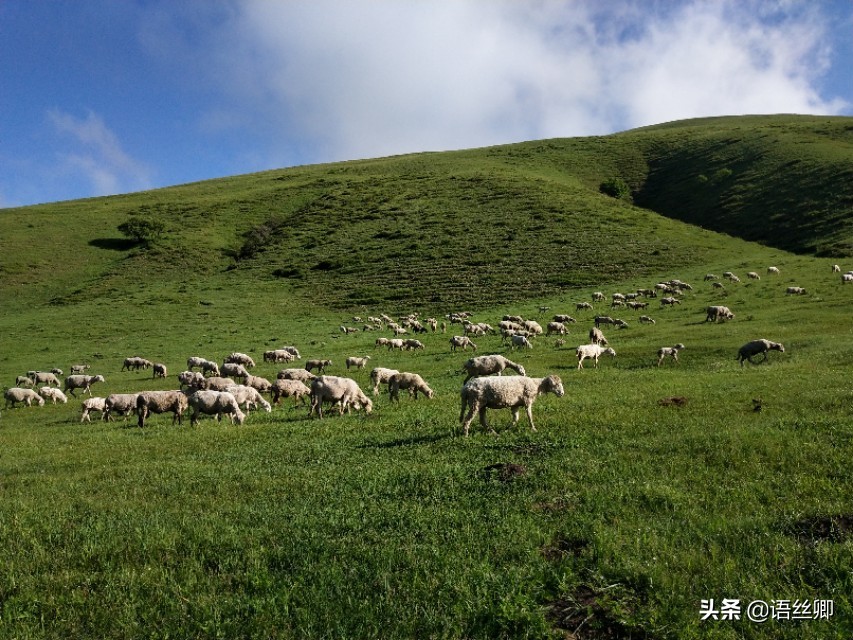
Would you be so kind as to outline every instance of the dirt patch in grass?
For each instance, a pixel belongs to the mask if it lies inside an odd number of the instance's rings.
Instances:
[[[643,630],[630,626],[619,620],[608,605],[608,593],[604,590],[597,590],[587,585],[579,585],[574,591],[550,603],[548,607],[548,618],[555,627],[566,632],[566,639],[575,640],[647,640],[649,636]]]
[[[558,561],[568,557],[580,557],[587,548],[591,545],[591,541],[583,538],[557,536],[550,544],[542,548],[542,553],[545,558],[550,561]]]
[[[792,523],[787,532],[802,541],[815,543],[824,541],[833,542],[841,542],[853,538],[853,513],[827,516],[814,516]]]
[[[559,513],[574,509],[575,504],[568,499],[563,497],[559,497],[552,500],[538,502],[533,504],[532,508],[536,511],[547,513]]]
[[[525,475],[528,470],[522,465],[511,463],[497,463],[483,467],[483,475],[488,479],[497,479],[502,482],[510,482]]]
[[[683,407],[687,405],[688,401],[687,397],[679,396],[672,396],[670,397],[666,397],[659,400],[658,404],[662,406],[668,406]]]

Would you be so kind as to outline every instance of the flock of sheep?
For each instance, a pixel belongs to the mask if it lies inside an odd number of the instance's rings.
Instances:
[[[260,408],[268,412],[284,398],[293,397],[295,402],[309,403],[309,416],[323,417],[324,405],[329,405],[340,414],[356,411],[372,412],[373,402],[353,378],[324,374],[333,361],[326,359],[308,359],[303,367],[281,369],[274,382],[249,372],[256,364],[248,354],[233,352],[225,358],[221,366],[215,361],[195,356],[188,358],[186,370],[178,374],[179,390],[111,394],[105,397],[92,397],[91,386],[106,381],[102,375],[88,375],[89,364],[72,365],[71,374],[60,383],[61,370],[31,371],[16,378],[16,386],[5,391],[6,407],[44,405],[47,400],[67,404],[66,392],[76,397],[76,389],[91,396],[83,400],[81,421],[90,421],[92,412],[99,412],[104,421],[135,414],[141,428],[152,414],[173,413],[173,423],[180,423],[187,411],[194,426],[202,414],[221,418],[226,415],[232,423],[242,424],[251,410]],[[459,420],[465,436],[476,413],[484,429],[491,431],[486,419],[486,409],[511,409],[514,427],[524,406],[531,429],[535,431],[531,409],[537,397],[546,393],[564,396],[562,381],[554,374],[540,378],[528,377],[524,367],[500,354],[469,357],[460,368],[466,374],[460,393],[461,406]],[[449,338],[450,351],[477,349],[472,337],[500,334],[510,350],[531,349],[537,336],[558,336],[555,346],[563,346],[572,317],[564,314],[554,315],[544,329],[537,321],[507,315],[496,325],[471,322],[469,312],[447,314],[441,323],[432,317],[421,322],[415,314],[395,320],[385,315],[368,318],[361,331],[390,330],[395,338],[378,337],[374,347],[409,351],[426,349],[422,340],[399,337],[408,333],[446,332],[449,325],[461,324],[462,332]],[[680,304],[685,291],[693,288],[681,280],[671,280],[630,294],[612,293],[610,309],[645,310],[660,293],[660,308]],[[417,400],[418,394],[430,399],[435,393],[419,374],[376,366],[369,372],[373,397],[379,394],[381,384],[387,385],[390,402],[399,402],[400,390]],[[597,314],[589,331],[589,343],[574,348],[579,370],[588,359],[597,367],[601,355],[616,356],[600,328],[605,324],[622,330],[630,325],[625,320]],[[741,365],[761,355],[765,361],[770,351],[785,352],[782,344],[761,338],[742,345],[736,356]],[[152,370],[152,378],[167,378],[168,367],[135,355],[124,359],[121,371]],[[263,363],[291,363],[302,358],[297,348],[291,346],[263,352]],[[725,322],[736,317],[727,306],[713,305],[706,308],[706,322]],[[683,343],[658,349],[657,366],[669,359],[677,362]],[[345,361],[346,369],[365,370],[372,356],[349,356]],[[342,324],[340,331],[347,336],[360,330]],[[602,291],[592,294],[593,303],[607,301]],[[594,309],[588,301],[575,304],[578,311]],[[806,291],[799,287],[788,287],[786,293],[802,295]],[[728,271],[722,276],[734,283],[741,280]],[[653,325],[655,320],[643,314],[639,322]],[[708,274],[704,279],[718,285],[718,276]],[[750,272],[746,277],[760,280],[758,273]],[[502,376],[506,368],[514,371],[516,375]],[[778,268],[769,267],[768,274],[779,274]]]

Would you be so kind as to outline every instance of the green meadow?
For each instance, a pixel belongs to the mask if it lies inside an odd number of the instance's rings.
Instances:
[[[304,358],[331,358],[328,374],[354,377],[369,394],[371,366],[419,372],[436,392],[432,400],[376,396],[373,412],[309,419],[307,407],[287,400],[269,412],[252,412],[242,427],[205,418],[195,427],[157,415],[141,430],[134,421],[80,423],[80,403],[1,409],[0,428],[0,638],[740,638],[841,639],[853,636],[853,389],[853,284],[844,284],[831,265],[853,270],[853,118],[766,116],[678,122],[604,137],[538,141],[498,147],[293,168],[113,197],[0,210],[0,374],[5,388],[24,372],[87,363],[107,380],[92,387],[93,395],[172,388],[189,355],[221,360],[234,350],[250,354],[258,364],[251,372],[273,380],[283,366],[262,362],[263,350],[295,344]],[[464,310],[495,327],[505,313],[546,322],[559,312],[575,316],[568,336],[535,337],[531,350],[512,351],[499,335],[476,336],[477,354],[500,353],[523,365],[530,376],[560,375],[566,396],[542,395],[533,407],[537,432],[505,411],[488,411],[495,437],[475,423],[466,439],[459,428],[461,365],[473,353],[449,350],[460,325],[418,336],[426,349],[401,353],[374,346],[391,331],[339,332],[372,314],[436,316]],[[646,310],[610,309],[610,293],[628,293],[675,277],[694,287],[671,309],[652,298]],[[628,329],[602,328],[617,355],[578,371],[575,353],[598,314],[623,318]],[[760,364],[738,365],[737,348],[758,337],[785,344]],[[117,226],[133,219],[159,222],[163,232],[141,243],[122,236]],[[168,379],[151,379],[151,371],[120,371],[131,354],[168,365]],[[705,322],[706,307],[726,304],[736,315],[726,323]],[[684,343],[678,362],[656,365],[658,348]],[[741,278],[716,289],[704,276],[727,271]],[[609,297],[592,311],[575,311],[596,290]],[[346,370],[345,357],[370,355],[366,370]],[[606,182],[627,186],[622,198],[601,193]],[[807,295],[786,295],[788,286],[804,286]]]

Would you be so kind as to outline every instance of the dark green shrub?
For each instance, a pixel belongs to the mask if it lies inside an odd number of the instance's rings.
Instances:
[[[614,177],[602,182],[599,188],[600,192],[613,198],[629,200],[631,192],[629,186],[622,178]]]

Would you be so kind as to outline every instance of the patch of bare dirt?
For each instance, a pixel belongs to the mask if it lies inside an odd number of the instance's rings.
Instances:
[[[511,463],[497,463],[484,467],[483,472],[484,476],[489,479],[495,478],[503,482],[510,482],[525,475],[528,470],[522,465]]]

